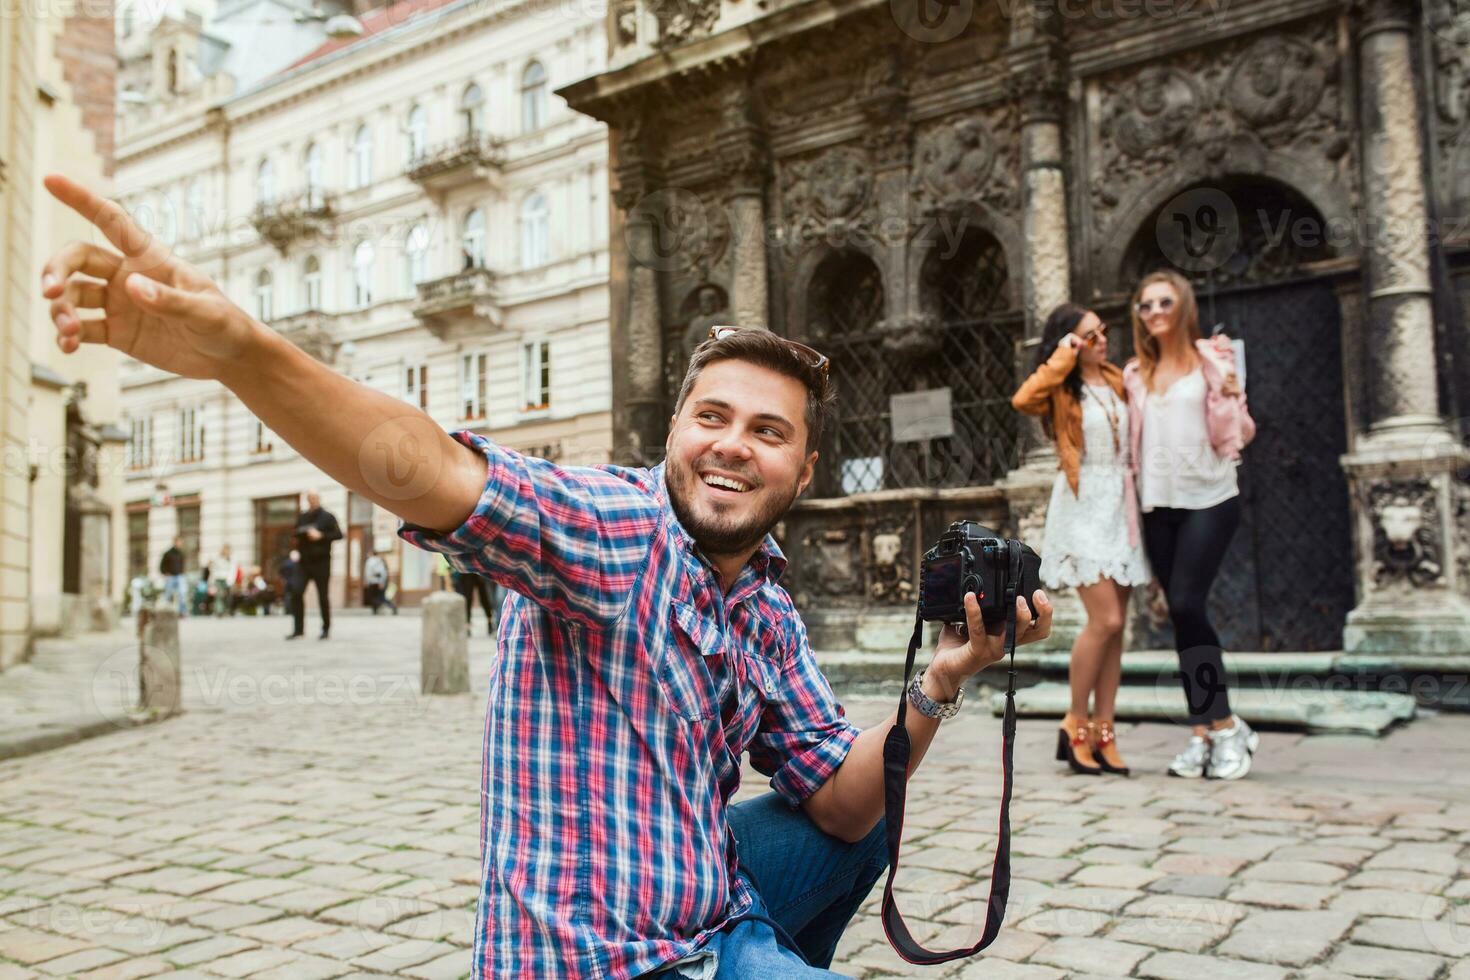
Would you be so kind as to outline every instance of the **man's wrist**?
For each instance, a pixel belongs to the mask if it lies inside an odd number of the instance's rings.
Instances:
[[[964,678],[955,678],[939,664],[932,664],[925,669],[921,684],[921,688],[926,696],[939,703],[949,703],[955,700]]]

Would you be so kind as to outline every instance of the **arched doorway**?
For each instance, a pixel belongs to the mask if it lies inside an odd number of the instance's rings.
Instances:
[[[1211,597],[1211,613],[1227,650],[1300,651],[1341,649],[1344,618],[1355,602],[1348,485],[1338,459],[1347,449],[1340,308],[1333,283],[1321,274],[1321,263],[1333,257],[1331,237],[1319,211],[1294,190],[1263,178],[1213,182],[1199,191],[1225,195],[1232,206],[1234,245],[1212,262],[1184,258],[1160,227],[1166,205],[1144,222],[1126,253],[1123,270],[1128,288],[1150,270],[1174,267],[1191,278],[1198,295],[1201,330],[1207,337],[1219,324],[1229,336],[1244,341],[1247,394],[1259,430],[1239,469],[1243,519]],[[1116,330],[1124,358],[1131,354],[1131,332]],[[1153,635],[1148,645],[1167,645],[1166,635]]]

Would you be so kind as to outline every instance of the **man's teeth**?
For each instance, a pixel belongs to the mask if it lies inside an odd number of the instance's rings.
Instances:
[[[750,489],[748,485],[732,479],[721,476],[713,475],[706,475],[702,478],[706,484],[715,487],[727,489],[739,492],[744,492]]]

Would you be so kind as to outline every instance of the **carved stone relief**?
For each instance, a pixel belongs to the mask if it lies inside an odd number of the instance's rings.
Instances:
[[[850,528],[812,527],[803,535],[805,562],[802,571],[803,591],[812,595],[855,598],[861,594],[863,565],[860,550],[859,534]]]
[[[1431,79],[1435,116],[1435,152],[1441,210],[1446,217],[1459,218],[1470,214],[1470,5],[1454,0],[1426,0],[1424,11],[1431,54]]]
[[[916,593],[910,561],[906,528],[894,525],[880,527],[869,538],[868,559],[866,565],[867,593],[870,599],[882,603],[908,604],[914,601]]]
[[[1436,490],[1429,479],[1373,483],[1367,491],[1367,509],[1373,528],[1373,556],[1372,575],[1376,587],[1421,588],[1442,583],[1444,570],[1440,538],[1441,520]]]
[[[655,16],[660,28],[657,44],[661,47],[673,46],[709,33],[719,16],[721,0],[649,0],[649,5]]]
[[[925,129],[916,136],[911,186],[919,212],[928,216],[939,212],[963,212],[971,203],[983,202],[1004,212],[1014,212],[1020,209],[1017,178],[1019,149],[1014,103],[1007,103],[968,112]]]
[[[828,149],[812,157],[783,160],[778,164],[779,174],[780,211],[786,232],[785,239],[788,247],[799,248],[813,238],[827,236],[848,229],[869,229],[873,221],[872,172],[865,152],[854,147],[841,146]]]
[[[1116,213],[1118,204],[1149,185],[1168,180],[1179,170],[1209,173],[1257,170],[1270,151],[1321,161],[1323,173],[1333,172],[1351,188],[1352,144],[1343,111],[1335,22],[1325,19],[1293,32],[1192,49],[1163,62],[1127,68],[1092,80],[1095,111],[1088,120],[1090,206],[1096,246],[1127,229],[1112,228],[1114,222],[1137,222],[1139,215]]]

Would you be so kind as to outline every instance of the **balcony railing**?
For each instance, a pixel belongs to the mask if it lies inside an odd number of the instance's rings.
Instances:
[[[419,283],[417,287],[417,302],[413,311],[422,324],[442,340],[450,333],[483,334],[498,330],[501,325],[501,315],[496,296],[494,274],[485,268],[473,267],[442,278]]]
[[[341,344],[336,326],[337,315],[316,310],[308,310],[287,316],[275,318],[270,321],[270,326],[282,336],[320,361],[329,365],[333,364]]]
[[[439,193],[470,185],[491,183],[498,174],[504,158],[502,141],[483,134],[476,133],[464,135],[429,149],[413,158],[406,171],[408,177],[429,191]]]
[[[292,242],[326,232],[335,213],[335,196],[318,188],[308,188],[293,194],[258,204],[251,216],[252,223],[261,237],[283,252]]]

